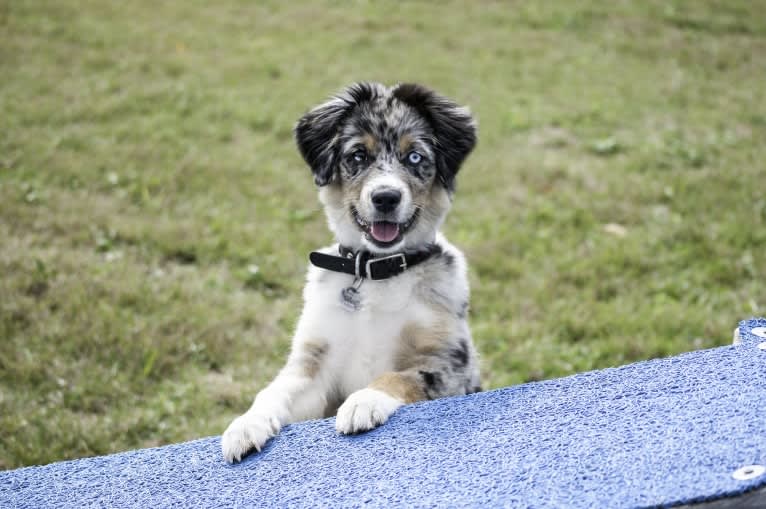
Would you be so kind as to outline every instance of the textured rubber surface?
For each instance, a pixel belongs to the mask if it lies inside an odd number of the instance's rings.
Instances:
[[[745,480],[735,480],[731,474],[745,465],[766,465],[766,351],[757,347],[766,340],[753,334],[766,326],[764,319],[740,323],[741,345],[714,349],[462,397],[426,402],[401,408],[385,426],[363,435],[346,437],[335,434],[333,419],[290,425],[261,452],[232,467],[222,462],[219,437],[162,447],[0,473],[0,507],[385,507],[414,506],[615,508],[686,504],[729,497],[766,486],[766,474]]]

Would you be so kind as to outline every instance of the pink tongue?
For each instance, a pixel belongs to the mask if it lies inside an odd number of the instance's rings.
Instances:
[[[399,232],[398,224],[387,222],[372,222],[371,234],[374,239],[380,242],[390,242],[396,238]]]

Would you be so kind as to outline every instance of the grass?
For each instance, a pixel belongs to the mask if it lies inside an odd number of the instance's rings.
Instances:
[[[445,233],[469,255],[473,293],[470,321],[483,361],[484,386],[497,387],[726,344],[738,320],[766,312],[766,86],[766,4],[760,0],[483,2],[466,11],[464,2],[152,2],[56,1],[0,2],[0,389],[0,469],[217,435],[281,366],[300,307],[300,290],[309,251],[330,241],[311,179],[291,140],[291,127],[304,110],[353,80],[421,81],[472,107],[480,122],[480,144],[458,177],[459,191]]]

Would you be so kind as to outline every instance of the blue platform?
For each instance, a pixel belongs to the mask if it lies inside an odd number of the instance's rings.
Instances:
[[[730,497],[766,487],[766,474],[758,467],[766,464],[766,319],[752,319],[739,324],[740,345],[702,351],[462,397],[420,403],[402,408],[382,428],[355,437],[338,436],[332,419],[290,425],[260,453],[234,466],[223,463],[218,436],[164,447],[0,472],[0,507],[424,507],[514,507],[607,508],[676,505]]]

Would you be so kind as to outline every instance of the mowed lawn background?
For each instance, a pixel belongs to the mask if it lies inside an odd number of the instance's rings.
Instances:
[[[0,469],[218,435],[282,365],[301,305],[301,290],[308,252],[331,241],[309,172],[294,147],[291,128],[303,112],[353,80],[420,81],[471,107],[480,122],[480,142],[462,170],[446,233],[469,256],[472,288],[471,325],[482,359],[484,387],[493,388],[726,344],[739,319],[766,314],[766,6],[763,0],[478,2],[366,2],[4,0],[0,8]]]

